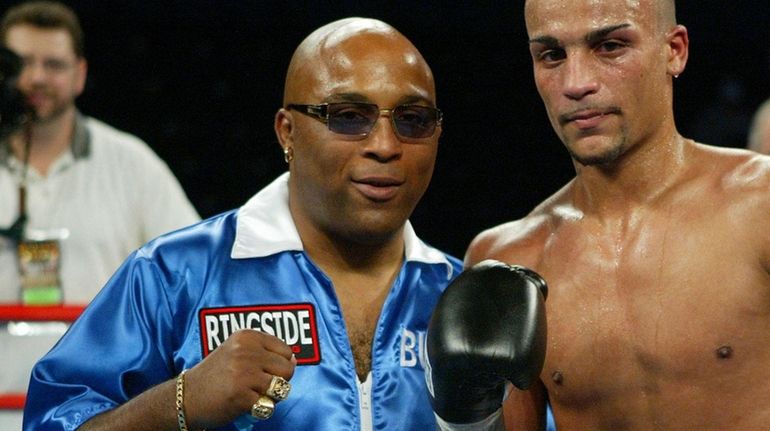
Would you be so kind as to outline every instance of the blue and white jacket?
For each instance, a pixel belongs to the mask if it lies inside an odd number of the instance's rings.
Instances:
[[[426,392],[423,373],[425,332],[433,308],[444,288],[461,270],[461,262],[421,242],[408,222],[405,227],[405,262],[386,299],[373,337],[371,374],[366,385],[359,382],[339,303],[330,279],[307,257],[288,210],[288,172],[258,193],[241,208],[158,238],[133,253],[59,342],[33,369],[24,416],[25,431],[71,430],[98,414],[118,406],[131,398],[197,364],[233,332],[246,326],[276,335],[292,347],[298,360],[290,397],[278,405],[272,418],[256,423],[246,415],[220,430],[361,430],[419,430],[435,429],[435,420]],[[365,385],[369,396],[362,397],[359,390]]]

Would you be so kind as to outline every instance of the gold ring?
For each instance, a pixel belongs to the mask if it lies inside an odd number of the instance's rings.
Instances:
[[[286,399],[289,395],[291,389],[291,385],[288,381],[281,377],[277,376],[273,376],[270,384],[265,394],[270,397],[276,401],[281,401]]]
[[[275,404],[272,398],[262,395],[252,407],[251,410],[251,415],[256,418],[260,420],[264,420],[268,419],[274,414]]]

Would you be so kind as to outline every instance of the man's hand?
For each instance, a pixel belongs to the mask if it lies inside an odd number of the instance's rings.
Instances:
[[[186,373],[185,381],[184,404],[188,427],[192,429],[217,427],[231,422],[237,417],[249,412],[260,396],[267,393],[274,375],[288,380],[293,376],[296,362],[290,347],[277,337],[258,331],[246,329],[234,333],[202,361]]]

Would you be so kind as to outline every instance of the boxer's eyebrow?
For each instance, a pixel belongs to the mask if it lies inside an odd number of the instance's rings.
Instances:
[[[540,36],[527,40],[530,45],[535,43],[544,45],[550,48],[561,46],[560,45],[559,41],[555,38],[551,36],[543,35],[545,36]]]
[[[628,23],[619,24],[605,27],[589,32],[584,36],[584,40],[590,45],[594,44],[603,39],[613,32],[630,26],[632,25]],[[561,45],[559,40],[552,36],[542,35],[529,39],[527,43],[531,44],[538,43],[550,47],[557,47]]]
[[[624,23],[622,24],[614,25],[595,30],[588,33],[584,39],[590,46],[606,38],[608,35],[617,30],[632,26],[628,23]]]

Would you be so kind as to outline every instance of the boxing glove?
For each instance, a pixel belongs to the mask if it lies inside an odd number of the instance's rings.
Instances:
[[[537,379],[542,369],[546,350],[546,324],[544,301],[547,294],[547,284],[535,271],[519,266],[513,266],[492,260],[486,260],[462,272],[447,288],[438,301],[429,323],[426,342],[428,362],[426,381],[434,412],[445,421],[457,424],[467,424],[481,421],[500,409],[503,400],[506,380],[521,389],[526,389]]]

